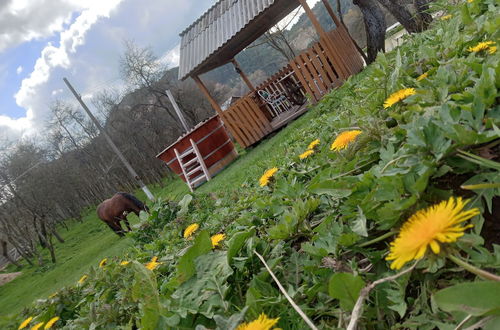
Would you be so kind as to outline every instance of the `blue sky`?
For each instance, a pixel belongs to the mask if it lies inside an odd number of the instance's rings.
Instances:
[[[0,0],[0,143],[5,139],[14,141],[24,136],[32,136],[40,133],[50,114],[50,105],[57,99],[73,99],[61,79],[67,77],[84,98],[90,98],[96,91],[119,83],[119,57],[123,52],[123,40],[134,40],[137,45],[143,47],[150,46],[158,57],[165,57],[172,66],[178,64],[178,47],[180,40],[178,34],[217,1],[213,0]],[[312,4],[318,0],[307,0]]]

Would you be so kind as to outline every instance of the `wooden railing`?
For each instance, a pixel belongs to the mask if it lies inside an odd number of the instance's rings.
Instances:
[[[359,72],[363,69],[363,61],[344,27],[328,32],[328,37],[321,40],[289,62],[288,64],[257,87],[256,90],[264,90],[271,94],[276,92],[286,94],[282,78],[288,75],[296,84],[301,86],[304,93],[309,95],[314,102],[318,101],[333,88],[340,86],[348,77]],[[225,124],[239,144],[245,148],[260,140],[272,131],[270,122],[277,114],[252,91],[231,105],[223,114],[223,119]]]
[[[254,93],[250,93],[234,102],[228,109],[223,112],[223,120],[226,126],[231,132],[233,136],[240,145],[245,148],[255,143],[271,132],[270,120],[266,117],[259,106],[256,102]]]

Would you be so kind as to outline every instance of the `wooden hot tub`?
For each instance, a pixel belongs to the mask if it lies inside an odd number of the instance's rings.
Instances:
[[[175,142],[159,153],[156,157],[166,162],[170,169],[182,178],[186,182],[187,182],[182,169],[179,163],[174,148],[181,155],[185,154],[181,161],[185,164],[187,164],[196,157],[195,153],[188,153],[192,149],[191,140],[195,143],[210,175],[214,176],[234,160],[238,155],[230,138],[223,124],[218,115],[200,123],[187,133],[182,136]],[[193,187],[198,186],[207,180],[201,177],[204,173],[200,168],[198,171],[194,165],[190,168],[185,166],[186,173],[191,173],[189,176],[189,181],[194,182]]]

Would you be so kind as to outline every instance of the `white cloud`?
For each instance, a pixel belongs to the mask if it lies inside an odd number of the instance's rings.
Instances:
[[[175,67],[179,65],[180,55],[180,44],[178,44],[172,49],[166,52],[163,56],[159,58],[159,62],[166,65],[169,68]]]
[[[18,75],[23,72],[23,67],[22,66],[18,66],[18,69],[17,67],[16,72]]]
[[[76,52],[77,47],[83,45],[85,41],[85,34],[98,19],[102,17],[109,17],[111,10],[117,6],[122,0],[107,0],[107,1],[94,2],[94,6],[84,10],[68,28],[60,33],[59,47],[56,47],[50,43],[42,50],[40,58],[36,61],[34,69],[29,76],[22,81],[21,87],[15,95],[17,105],[25,109],[33,114],[33,110],[40,102],[38,87],[50,80],[52,71],[58,67],[68,69],[70,65],[69,55]],[[21,125],[21,121],[12,121],[9,125]],[[37,120],[36,116],[32,116],[31,120]]]

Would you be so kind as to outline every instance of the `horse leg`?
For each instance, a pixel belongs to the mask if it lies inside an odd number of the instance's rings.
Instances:
[[[110,222],[106,222],[106,223],[115,233],[121,237],[124,236],[123,230],[122,229],[120,225],[116,221],[112,221]]]
[[[127,227],[129,232],[132,231],[131,228],[130,224],[126,216],[125,217],[124,215],[123,220],[126,226]]]

